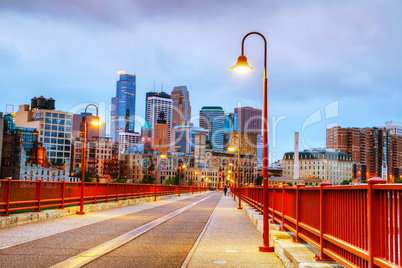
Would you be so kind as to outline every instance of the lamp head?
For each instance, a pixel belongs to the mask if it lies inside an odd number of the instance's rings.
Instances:
[[[181,167],[183,168],[181,169],[185,169],[186,167],[186,165],[184,163]]]
[[[231,162],[230,161],[229,166],[233,166],[233,163]]]
[[[231,67],[231,69],[237,72],[242,73],[247,73],[253,70],[253,68],[249,66],[248,62],[247,61],[247,57],[243,55],[242,55],[238,57],[238,60],[235,66]]]
[[[168,156],[164,153],[163,152],[160,156],[162,159],[166,158]]]
[[[235,150],[234,145],[233,147],[232,145],[228,147],[228,151],[230,152],[234,152]]]
[[[92,124],[96,126],[99,126],[103,123],[98,119],[94,119],[96,120],[91,121],[91,125]]]

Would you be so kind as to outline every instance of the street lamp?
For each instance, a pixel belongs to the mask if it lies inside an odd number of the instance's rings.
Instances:
[[[264,67],[263,90],[263,183],[264,181],[263,190],[263,241],[264,245],[259,248],[260,251],[265,252],[273,252],[274,248],[269,246],[269,234],[268,211],[268,170],[268,145],[267,122],[268,111],[267,102],[267,85],[268,81],[267,76],[267,42],[265,38],[261,33],[257,32],[250,32],[243,37],[241,48],[241,55],[238,59],[237,64],[230,69],[242,73],[248,72],[254,69],[248,65],[246,56],[244,56],[244,43],[246,38],[250,35],[256,34],[260,36],[264,41]]]
[[[94,104],[88,104],[85,109],[84,117],[84,121],[83,146],[82,152],[81,171],[81,190],[80,207],[80,211],[76,214],[83,215],[86,213],[83,211],[84,195],[84,190],[85,174],[86,168],[85,170],[86,158],[86,145],[87,127],[87,123],[86,119],[87,109],[90,106],[94,106],[96,109],[96,119],[98,116],[98,107]],[[91,123],[98,126],[100,125],[100,121],[99,120],[95,120],[91,122]]]
[[[239,204],[238,209],[242,209],[241,204],[241,181],[240,164],[240,152],[241,144],[240,131],[238,132],[239,136],[233,136],[234,139],[236,137],[238,141],[238,147],[237,151],[238,159],[238,175],[237,173],[238,179],[238,191],[239,197],[238,195],[239,200]],[[236,151],[235,150],[234,146],[229,146],[228,150],[232,152]]]
[[[164,153],[160,154],[162,155],[157,154],[157,162],[155,176],[155,188],[154,197],[154,201],[156,201],[157,193],[157,182],[159,170],[159,155],[161,159],[162,159],[166,158],[166,154]]]
[[[180,166],[179,169],[179,191],[178,195],[180,198],[180,194],[181,180],[181,176],[182,170],[186,168],[186,165],[184,164]]]

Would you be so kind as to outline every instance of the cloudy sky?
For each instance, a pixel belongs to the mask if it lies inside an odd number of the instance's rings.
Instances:
[[[188,85],[194,120],[197,126],[199,109],[206,105],[219,105],[228,113],[238,106],[262,107],[263,43],[259,36],[247,37],[245,52],[254,71],[246,75],[239,75],[230,70],[241,53],[241,39],[250,31],[260,31],[268,40],[268,60],[270,136],[269,140],[271,161],[282,157],[285,151],[293,151],[293,136],[296,131],[301,132],[301,149],[325,146],[325,129],[337,124],[344,127],[383,126],[385,121],[402,121],[401,107],[402,93],[402,7],[401,1],[350,1],[220,0],[130,0],[124,0],[15,1],[0,0],[0,111],[5,112],[7,103],[14,105],[17,111],[20,104],[29,104],[32,97],[41,95],[56,98],[56,109],[80,113],[87,103],[99,104],[102,120],[108,120],[111,97],[115,96],[115,87],[119,69],[137,74],[137,89],[136,112],[140,118],[144,116],[145,93],[154,89],[170,92],[174,86]]]

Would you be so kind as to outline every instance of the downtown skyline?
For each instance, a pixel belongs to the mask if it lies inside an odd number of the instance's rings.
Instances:
[[[345,127],[383,126],[386,121],[402,121],[401,115],[397,108],[398,100],[402,99],[400,74],[402,54],[400,50],[402,39],[400,32],[402,4],[396,1],[353,1],[301,3],[297,1],[260,1],[220,2],[206,1],[199,5],[194,1],[149,1],[142,3],[134,1],[106,2],[100,7],[94,1],[74,1],[53,3],[49,2],[17,4],[19,1],[3,1],[0,5],[0,66],[1,88],[0,112],[5,112],[6,104],[13,104],[16,112],[20,104],[29,104],[31,97],[48,96],[57,100],[57,110],[81,113],[86,104],[93,103],[100,106],[102,120],[108,123],[110,99],[116,94],[117,71],[124,70],[137,76],[136,114],[143,116],[145,93],[163,88],[169,95],[174,86],[187,85],[189,91],[193,117],[197,117],[202,106],[221,106],[227,114],[240,105],[262,109],[262,42],[256,38],[247,39],[245,53],[255,71],[241,76],[230,70],[240,54],[241,39],[248,31],[259,31],[268,38],[268,113],[272,130],[269,134],[270,153],[281,159],[284,153],[293,150],[293,134],[306,128],[299,147],[324,147],[326,128],[335,124]],[[140,131],[139,124],[134,131]]]

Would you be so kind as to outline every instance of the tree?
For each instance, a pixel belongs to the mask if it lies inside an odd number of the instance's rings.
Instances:
[[[285,183],[291,187],[293,187],[293,183],[291,182],[287,182]]]
[[[262,176],[258,176],[255,180],[255,185],[257,186],[261,186],[262,184],[263,177]]]
[[[174,181],[175,183],[174,178],[168,177],[165,181],[165,185],[174,185]]]
[[[341,184],[342,185],[350,185],[352,183],[352,179],[348,179],[350,180],[346,179],[342,181]]]
[[[127,181],[127,179],[120,178],[120,177],[119,175],[115,181],[117,183],[126,183]]]
[[[400,177],[395,177],[394,183],[402,183],[402,178]]]
[[[191,180],[190,179],[187,183],[187,186],[192,186],[193,185],[193,181]]]
[[[152,184],[154,183],[154,179],[153,179],[147,174],[146,173],[143,177],[142,181],[140,182],[143,184]]]
[[[96,175],[89,171],[85,171],[85,175],[84,180],[86,182],[92,182],[96,179]],[[76,172],[76,176],[79,178],[82,178],[82,171],[81,171],[77,173]]]

